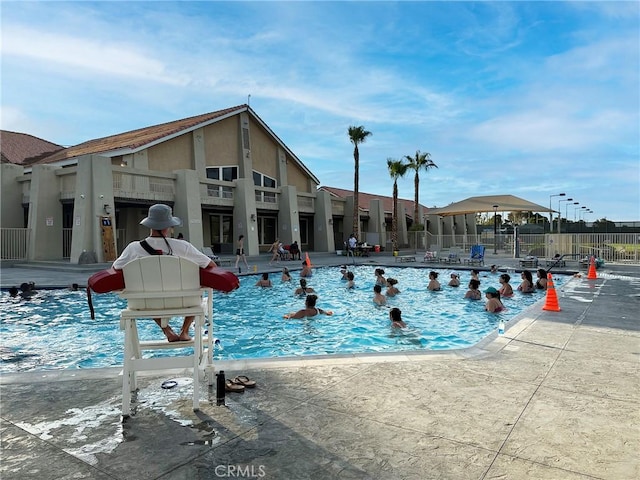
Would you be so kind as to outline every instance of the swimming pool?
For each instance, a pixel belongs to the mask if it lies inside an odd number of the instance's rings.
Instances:
[[[283,315],[303,308],[304,298],[292,295],[299,282],[299,272],[292,272],[292,282],[282,283],[279,274],[270,274],[273,288],[255,287],[258,275],[240,277],[240,289],[228,294],[214,293],[214,336],[220,339],[223,349],[216,352],[215,359],[233,359],[335,354],[459,349],[474,345],[496,329],[499,317],[507,321],[543,297],[545,293],[517,294],[504,300],[506,311],[498,315],[484,311],[484,300],[470,301],[463,298],[471,273],[461,270],[461,287],[454,288],[446,286],[451,270],[437,269],[443,290],[439,292],[426,291],[429,269],[407,267],[385,267],[385,276],[399,279],[400,295],[388,299],[389,306],[401,308],[408,331],[393,331],[389,326],[388,308],[373,304],[374,266],[359,266],[350,268],[355,274],[356,289],[348,291],[337,267],[317,268],[308,282],[318,293],[318,307],[335,312],[333,316],[322,315],[302,320],[284,320]],[[119,314],[125,303],[113,294],[92,295],[97,319],[91,321],[84,291],[44,290],[28,301],[10,297],[5,292],[0,300],[3,316],[0,330],[3,340],[0,365],[1,373],[38,370],[108,367],[122,364],[123,333],[119,330]],[[140,322],[142,339],[157,337],[157,326],[152,322]],[[481,290],[491,286],[498,287],[498,275],[486,273],[481,278]],[[558,276],[554,280],[557,289],[562,286],[566,277]],[[520,276],[512,274],[512,286],[517,286]],[[171,322],[179,326],[180,320],[176,319]]]

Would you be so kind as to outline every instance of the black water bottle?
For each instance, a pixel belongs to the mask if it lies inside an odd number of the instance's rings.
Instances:
[[[218,406],[225,405],[225,386],[226,384],[224,371],[220,370],[216,375],[217,379],[216,384],[216,398]]]

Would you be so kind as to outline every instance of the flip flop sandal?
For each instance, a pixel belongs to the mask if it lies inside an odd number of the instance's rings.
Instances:
[[[225,385],[225,391],[230,392],[243,393],[245,389],[245,387],[241,384],[236,383],[231,380],[226,380]]]
[[[242,385],[247,388],[253,388],[256,386],[256,382],[252,380],[250,380],[247,376],[243,375],[241,375],[234,378],[234,383]]]

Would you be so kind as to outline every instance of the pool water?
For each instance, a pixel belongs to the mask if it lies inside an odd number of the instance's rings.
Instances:
[[[351,268],[355,275],[356,289],[348,291],[337,267],[316,268],[308,283],[318,294],[317,307],[335,312],[333,316],[320,315],[302,320],[285,320],[282,315],[304,308],[304,298],[293,294],[299,283],[299,272],[292,272],[292,282],[281,282],[280,273],[270,273],[273,288],[255,287],[259,275],[240,277],[240,289],[228,294],[214,292],[214,336],[220,340],[222,349],[215,352],[215,359],[233,359],[426,350],[450,350],[472,346],[497,329],[499,318],[508,321],[544,296],[544,292],[529,294],[515,293],[514,297],[502,299],[507,309],[498,315],[484,311],[485,300],[474,301],[463,299],[471,273],[461,271],[461,288],[447,287],[451,270],[438,269],[442,292],[427,292],[428,269],[405,267],[385,267],[385,276],[398,279],[399,295],[388,298],[388,308],[373,304],[374,266],[357,266]],[[92,294],[97,318],[91,321],[85,292],[64,290],[43,290],[29,300],[12,298],[4,291],[0,302],[3,317],[0,327],[3,343],[0,353],[0,373],[53,369],[97,368],[122,365],[123,335],[119,327],[119,313],[126,303],[113,294]],[[399,307],[409,328],[400,331],[390,328],[389,307]],[[157,338],[158,329],[154,322],[140,322],[142,339]],[[490,286],[499,287],[498,275],[487,273],[481,276],[481,290]],[[557,289],[562,286],[566,277],[559,276],[553,279]],[[519,275],[512,274],[512,285],[515,289],[519,282]],[[180,327],[181,319],[173,319],[174,329]]]

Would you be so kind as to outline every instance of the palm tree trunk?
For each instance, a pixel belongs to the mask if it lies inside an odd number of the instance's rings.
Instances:
[[[419,176],[417,170],[416,171],[416,172],[414,180],[415,196],[414,202],[414,216],[413,220],[414,224],[420,223],[422,223],[418,221],[419,209]]]
[[[392,228],[392,244],[393,252],[398,251],[397,232],[397,219],[398,209],[397,205],[398,199],[398,193],[397,180],[395,180],[393,188],[393,205]]]
[[[353,224],[353,232],[358,240],[360,242],[359,233],[359,151],[356,143],[354,150],[354,201]]]

